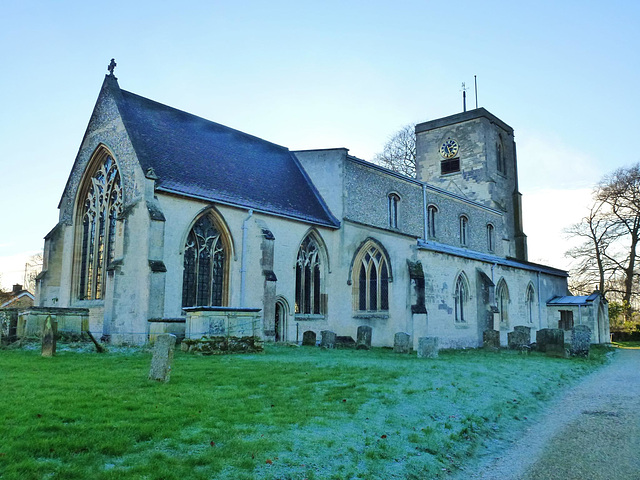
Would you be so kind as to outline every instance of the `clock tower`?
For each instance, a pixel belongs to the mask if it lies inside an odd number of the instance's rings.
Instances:
[[[526,236],[523,231],[521,197],[518,187],[516,151],[513,129],[508,125],[483,108],[472,110],[416,125],[416,167],[418,180],[500,211],[504,213],[505,236],[509,243],[509,255],[521,260],[527,260]]]

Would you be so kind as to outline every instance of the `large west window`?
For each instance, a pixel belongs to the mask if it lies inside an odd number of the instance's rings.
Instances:
[[[319,243],[313,234],[308,234],[299,247],[296,264],[295,314],[322,314],[322,262]]]
[[[390,273],[389,261],[381,246],[369,239],[360,249],[355,258],[353,268],[353,286],[354,306],[356,310],[369,312],[384,311],[389,311],[389,283],[391,278]]]
[[[104,295],[106,272],[109,262],[114,261],[116,237],[116,220],[122,213],[123,204],[121,180],[119,171],[115,160],[104,148],[100,148],[92,160],[93,172],[85,178],[80,188],[80,194],[78,208],[79,217],[77,222],[76,233],[80,247],[78,251],[79,257],[77,292],[79,299],[92,300],[102,299]]]
[[[229,242],[220,221],[212,210],[198,218],[191,229],[187,237],[184,248],[184,261],[182,307],[205,306],[222,306],[226,304],[228,277],[228,262],[230,251]]]

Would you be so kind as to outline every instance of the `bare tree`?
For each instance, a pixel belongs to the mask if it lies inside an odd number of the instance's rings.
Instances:
[[[569,227],[564,231],[568,236],[582,239],[583,243],[567,251],[566,255],[578,261],[573,267],[570,282],[571,290],[576,293],[587,294],[591,293],[595,284],[599,291],[606,295],[613,286],[612,283],[618,271],[617,263],[611,257],[611,247],[622,235],[620,228],[610,217],[603,202],[596,200],[589,212],[580,222]]]
[[[611,214],[611,221],[615,223],[616,227],[622,231],[626,240],[626,251],[623,256],[612,258],[617,268],[622,271],[624,280],[622,294],[623,304],[631,305],[634,292],[634,280],[636,276],[637,249],[640,238],[640,164],[636,164],[628,168],[621,168],[605,178],[599,185],[596,192],[596,200],[604,203],[609,207]],[[630,317],[631,311],[625,313],[625,317]]]
[[[416,151],[415,124],[408,124],[391,136],[385,145],[382,152],[374,156],[373,162],[398,173],[414,178],[416,177]]]
[[[41,252],[30,256],[28,260],[25,264],[24,282],[24,286],[23,288],[31,292],[35,292],[36,280],[37,275],[42,271],[43,263],[43,253]]]
[[[640,163],[630,167],[618,169],[612,174],[605,177],[596,187],[593,194],[594,202],[589,214],[578,224],[574,225],[566,231],[569,235],[583,239],[583,243],[567,252],[568,256],[575,258],[578,262],[572,271],[572,287],[586,293],[584,286],[597,284],[601,291],[624,306],[624,315],[626,322],[632,318],[632,305],[636,304],[640,296],[637,279],[638,247],[640,240]]]

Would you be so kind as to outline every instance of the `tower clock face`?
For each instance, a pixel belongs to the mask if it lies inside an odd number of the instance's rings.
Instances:
[[[447,138],[440,147],[440,153],[443,158],[448,159],[453,158],[457,156],[459,150],[459,146],[456,140],[451,138]]]

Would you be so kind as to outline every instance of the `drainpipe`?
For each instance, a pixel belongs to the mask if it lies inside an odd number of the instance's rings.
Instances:
[[[541,271],[537,271],[537,289],[538,303],[539,325],[539,329],[542,329],[542,314],[541,295],[541,291],[540,287],[541,283],[540,276]]]
[[[248,213],[248,217],[243,221],[242,230],[242,243],[241,264],[241,268],[240,272],[241,276],[240,299],[240,307],[243,308],[245,307],[246,279],[246,258],[248,227],[248,222],[253,215],[253,210],[249,208]]]
[[[425,242],[427,241],[428,233],[428,219],[426,191],[426,184],[422,183],[423,199],[423,221],[424,233],[423,237]]]

